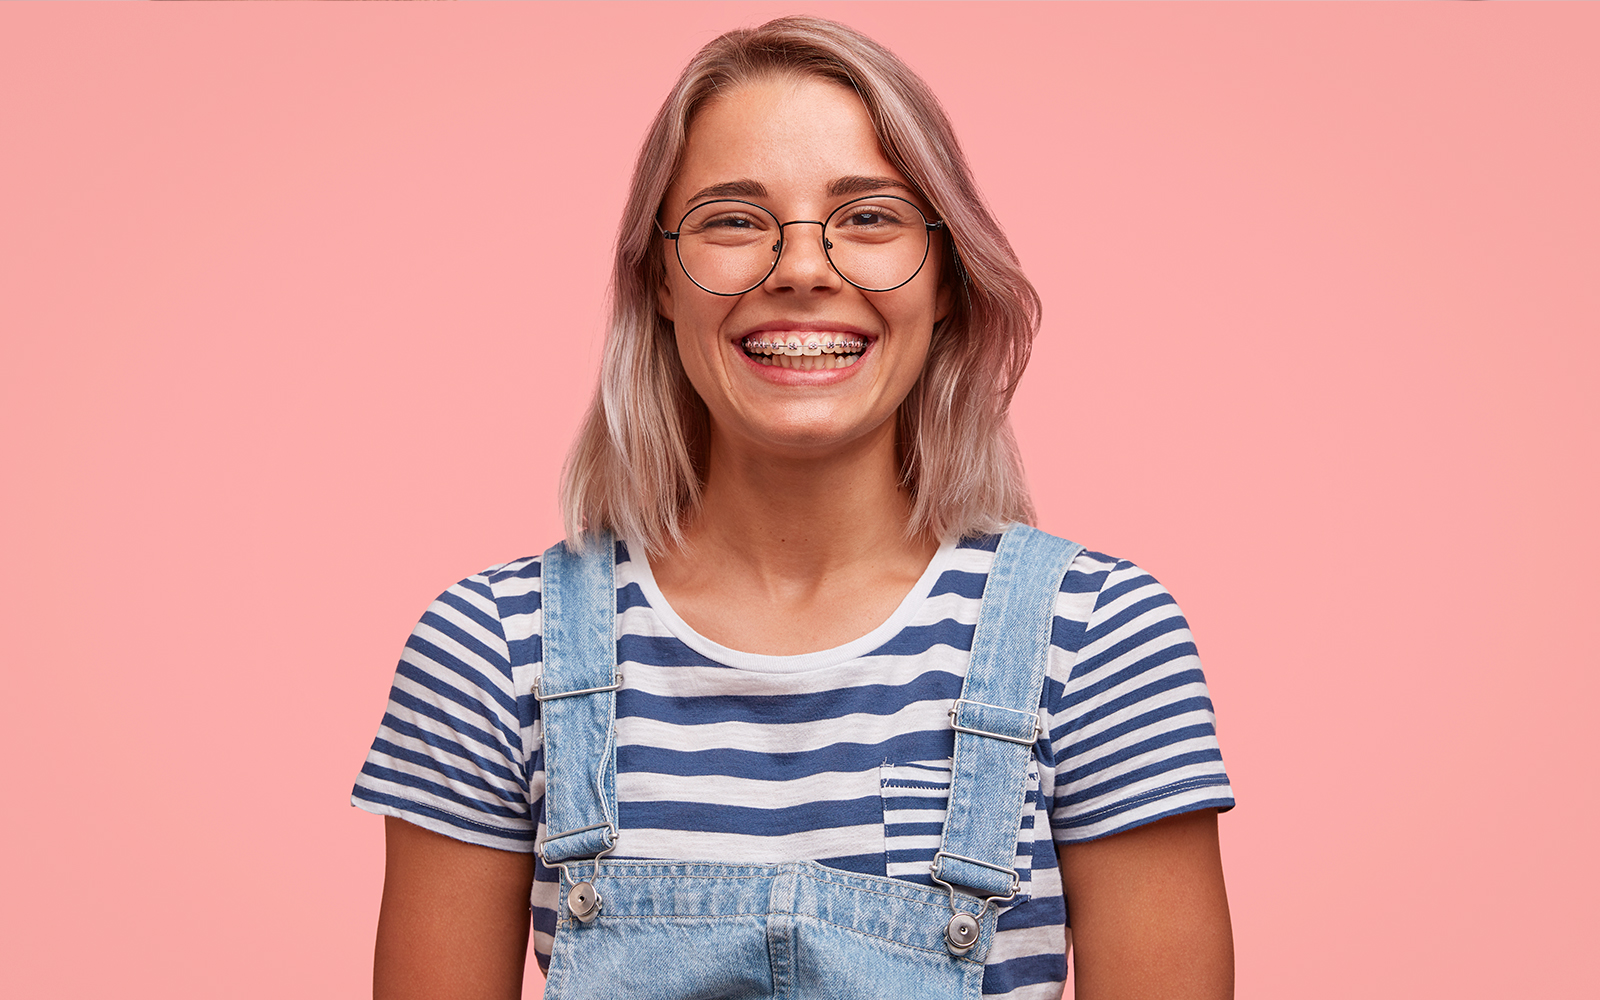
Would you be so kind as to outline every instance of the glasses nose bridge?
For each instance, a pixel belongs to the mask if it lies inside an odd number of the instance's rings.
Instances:
[[[778,223],[779,239],[778,243],[774,248],[778,258],[774,260],[774,271],[778,267],[784,256],[784,252],[788,244],[787,227],[795,225],[816,225],[823,228],[823,232],[818,233],[821,242],[824,258],[827,262],[830,269],[835,269],[828,251],[833,248],[825,235],[827,222],[823,220],[810,220],[801,219]]]
[[[790,226],[795,225],[816,225],[824,227],[824,233],[827,225],[826,221],[820,220],[794,220],[779,223],[780,245],[788,238],[784,231]],[[825,247],[828,242],[824,236],[823,240]]]

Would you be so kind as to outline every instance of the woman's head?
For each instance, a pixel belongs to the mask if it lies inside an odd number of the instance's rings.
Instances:
[[[671,251],[657,287],[657,309],[672,325],[678,359],[708,414],[712,432],[706,459],[714,482],[722,463],[786,466],[807,478],[852,466],[892,489],[898,472],[896,413],[924,369],[933,327],[949,312],[953,288],[942,280],[943,222],[928,223],[932,207],[886,156],[856,91],[824,78],[762,77],[723,91],[700,108],[690,127],[689,139],[659,216]]]
[[[681,355],[671,316],[688,304],[680,287],[689,289],[701,326],[707,306],[729,309],[731,327],[763,315],[758,306],[721,302],[685,281],[672,243],[662,236],[678,225],[693,193],[674,183],[707,158],[689,146],[698,121],[715,109],[699,131],[749,119],[758,94],[809,101],[822,115],[847,100],[878,147],[866,150],[902,188],[878,192],[902,196],[936,223],[928,264],[905,289],[856,295],[891,327],[921,286],[938,292],[938,308],[926,316],[920,369],[894,381],[900,472],[912,500],[910,533],[968,534],[1033,516],[1005,414],[1038,325],[1039,303],[995,220],[983,205],[949,124],[931,91],[891,53],[848,27],[798,16],[722,36],[705,47],[690,63],[657,116],[641,150],[618,239],[613,285],[613,307],[599,390],[568,466],[562,501],[570,538],[585,528],[607,527],[657,548],[673,539],[699,498],[711,418],[684,365],[687,360],[701,386],[707,384],[696,353]],[[820,230],[804,225],[785,231],[784,259],[771,280],[784,281],[791,253],[797,268],[820,260]],[[784,218],[820,219],[825,206],[790,199],[808,213]],[[737,93],[739,108],[718,107]]]

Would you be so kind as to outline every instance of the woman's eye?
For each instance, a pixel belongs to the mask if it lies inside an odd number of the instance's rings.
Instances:
[[[885,209],[874,208],[870,209],[859,209],[851,212],[843,221],[843,225],[850,227],[869,228],[890,225],[897,225],[900,221],[899,216]]]
[[[753,224],[749,218],[743,217],[720,217],[711,219],[704,226],[709,229],[719,228],[724,229],[740,229],[751,228]]]

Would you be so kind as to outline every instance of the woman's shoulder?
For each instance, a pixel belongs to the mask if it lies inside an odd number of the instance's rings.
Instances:
[[[548,549],[539,554],[525,556],[492,565],[457,582],[448,591],[464,591],[493,596],[498,599],[505,598],[514,599],[527,595],[537,595],[540,591],[542,568]],[[618,565],[630,559],[627,543],[620,539],[613,539],[609,543],[614,550],[613,556]],[[592,542],[581,554],[586,557],[599,557],[604,550]]]
[[[1171,593],[1148,570],[1130,560],[1087,549],[1076,556],[1062,581],[1056,607],[1056,621],[1052,638],[1054,644],[1076,656],[1090,646],[1112,646],[1149,639],[1152,629],[1159,633],[1182,632],[1185,641],[1190,643],[1188,624]]]
[[[538,610],[541,556],[525,556],[492,565],[457,581],[445,589],[434,602],[453,605],[468,604],[495,618],[503,618],[509,614]]]
[[[1187,622],[1172,595],[1148,570],[1129,560],[1089,547],[1077,550],[1060,579],[1036,580],[1036,586],[1057,588],[1050,639],[1053,649],[1050,672],[1055,682],[1066,686],[1069,677],[1083,678],[1108,662],[1125,666],[1130,655],[1149,665],[1165,662],[1176,653],[1194,653],[1193,641]],[[983,595],[1002,535],[994,534],[965,537],[957,543],[950,569],[954,571],[936,587],[936,591],[956,591],[973,598]]]
[[[514,593],[537,592],[541,571],[542,555],[530,555],[492,565],[460,581],[457,585],[491,590],[497,593]]]
[[[475,678],[498,677],[497,685],[508,682],[520,662],[538,659],[537,639],[540,605],[538,556],[528,556],[492,565],[448,585],[428,606],[413,629],[402,662],[403,669],[408,659],[416,661],[412,666],[431,675]]]
[[[1170,595],[1151,573],[1132,561],[1085,546],[1076,552],[1060,582],[1056,616],[1087,622],[1092,614],[1110,604],[1126,600],[1135,595],[1148,599],[1158,597],[1170,602]],[[998,534],[968,536],[958,540],[952,567],[956,572],[983,578],[991,567],[1002,536]]]

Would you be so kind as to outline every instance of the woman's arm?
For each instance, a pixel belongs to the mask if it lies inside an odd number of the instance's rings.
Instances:
[[[534,856],[464,843],[392,817],[386,817],[386,869],[375,951],[374,1000],[520,1000],[530,921],[529,899],[534,870]]]
[[[1166,819],[1098,840],[1062,846],[1058,852],[1070,916],[1077,1000],[1232,1000],[1234,971],[1232,933],[1221,863],[1215,810],[1203,810]]]

